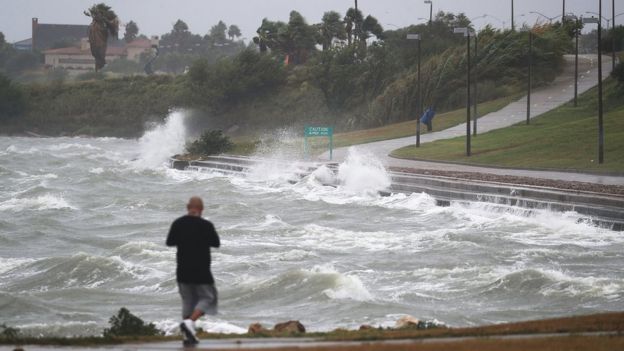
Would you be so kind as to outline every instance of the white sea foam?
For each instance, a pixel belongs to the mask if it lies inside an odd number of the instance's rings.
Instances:
[[[16,258],[6,258],[0,257],[0,274],[2,274],[11,270],[24,264],[30,263],[34,261],[34,259]]]
[[[16,211],[14,212],[25,210],[52,210],[67,209],[76,210],[77,208],[68,203],[61,195],[46,194],[44,195],[32,198],[12,198],[3,202],[0,202],[0,211]]]
[[[162,166],[169,157],[184,151],[186,139],[185,115],[184,111],[173,111],[166,119],[164,124],[159,125],[144,134],[138,141],[139,156],[135,163],[138,166],[142,168],[153,168]]]
[[[168,178],[173,180],[179,183],[185,183],[189,182],[206,180],[216,178],[222,178],[225,176],[223,174],[215,171],[210,170],[182,171],[170,168],[164,169],[164,173]]]
[[[18,148],[20,147],[13,145],[11,145],[7,147],[5,151],[8,153],[21,154],[34,154],[39,152],[40,150],[39,149],[35,147],[23,148]]]
[[[336,176],[326,165],[322,165],[312,172],[309,178],[312,182],[313,181],[317,182],[322,185],[329,184],[335,184],[337,180],[336,181]]]
[[[257,163],[251,167],[250,171],[247,176],[248,181],[268,183],[278,185],[285,185],[292,181],[300,181],[300,176],[298,175],[305,173],[309,165],[302,162],[285,162],[278,159],[263,159],[262,161]]]
[[[345,161],[339,165],[338,174],[337,176],[341,186],[345,190],[352,193],[361,194],[370,194],[377,195],[378,191],[386,190],[391,184],[391,179],[388,173],[380,161],[371,154],[367,154],[359,151],[356,147],[351,147]]]
[[[196,327],[200,328],[205,331],[211,333],[238,334],[243,334],[247,332],[247,329],[242,328],[231,323],[212,318],[208,319],[210,320],[201,319],[196,322]],[[155,326],[160,330],[164,331],[166,335],[175,335],[179,334],[180,330],[179,326],[181,322],[178,320],[166,319],[154,322]]]
[[[88,144],[80,143],[61,143],[59,144],[55,144],[48,147],[48,150],[53,151],[65,151],[71,149],[80,149],[93,151],[96,150],[101,150],[101,148],[93,146],[93,145],[86,143]]]
[[[334,286],[323,291],[324,294],[331,299],[349,299],[357,301],[370,301],[374,299],[373,295],[369,291],[358,276],[353,274],[344,274],[339,272],[330,264],[314,266],[309,272],[315,275],[327,275],[333,278],[333,282]]]
[[[413,193],[408,195],[401,193],[395,193],[390,196],[378,198],[375,202],[377,205],[392,209],[401,209],[417,211],[422,211],[430,209],[436,206],[436,199],[425,193]]]

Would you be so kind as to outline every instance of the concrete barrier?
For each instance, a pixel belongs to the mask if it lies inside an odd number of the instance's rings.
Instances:
[[[582,220],[590,221],[597,225],[618,231],[624,231],[624,196],[609,195],[577,191],[569,191],[551,188],[471,180],[397,172],[389,172],[392,179],[392,184],[389,190],[379,193],[387,196],[393,193],[426,193],[435,198],[438,206],[448,206],[452,203],[470,203],[475,202],[488,203],[500,206],[503,210],[508,207],[530,210],[547,210],[557,212],[573,211],[582,216]],[[180,170],[201,170],[206,169],[228,173],[247,173],[255,165],[268,160],[237,156],[214,156],[202,160],[192,161],[186,161],[171,159],[171,167]],[[297,175],[302,178],[308,175],[322,164],[316,163],[310,163],[306,170]],[[325,163],[326,166],[336,172],[338,165],[334,163]],[[271,160],[273,162],[288,164],[287,162]]]

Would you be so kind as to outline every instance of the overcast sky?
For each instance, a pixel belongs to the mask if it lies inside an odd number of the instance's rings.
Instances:
[[[243,37],[252,38],[263,18],[287,21],[290,10],[296,10],[302,13],[309,23],[319,22],[324,12],[330,10],[336,10],[343,15],[349,7],[353,6],[354,0],[159,0],[103,0],[115,10],[122,23],[133,20],[137,23],[142,34],[151,35],[160,35],[170,31],[173,24],[177,19],[182,19],[188,24],[192,33],[206,34],[211,26],[222,20],[228,24],[237,24],[243,32]],[[0,31],[4,33],[8,41],[13,42],[31,37],[31,17],[39,17],[39,23],[89,24],[90,19],[81,13],[98,0],[0,0]],[[429,16],[429,5],[424,4],[422,0],[359,0],[358,5],[363,12],[375,16],[386,29],[391,29],[421,22]],[[433,0],[434,13],[440,10],[458,13],[463,11],[471,19],[488,13],[489,17],[475,19],[474,23],[479,28],[488,23],[500,28],[504,20],[506,28],[510,26],[510,0]],[[562,0],[515,0],[516,23],[535,23],[541,16],[528,13],[534,11],[540,12],[547,16],[553,17],[562,14]],[[588,11],[598,12],[598,0],[566,0],[566,11],[581,15]],[[603,0],[603,16],[611,18],[611,0]],[[624,12],[624,0],[616,0],[616,14]],[[624,15],[616,17],[616,24],[624,23]]]

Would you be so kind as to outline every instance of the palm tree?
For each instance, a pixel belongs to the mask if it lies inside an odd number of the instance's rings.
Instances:
[[[231,26],[230,24],[228,31],[228,35],[230,38],[230,40],[234,40],[234,39],[239,37],[242,35],[240,29],[237,25],[232,24]]]
[[[340,18],[340,14],[334,11],[330,11],[325,13],[322,19],[322,23],[318,26],[319,36],[319,42],[323,47],[323,51],[325,51],[331,47],[332,42],[334,38],[341,40],[345,40],[347,36],[344,23]]]
[[[106,65],[105,55],[106,57],[107,43],[109,34],[116,38],[117,38],[119,29],[119,19],[113,10],[108,6],[103,3],[94,5],[83,13],[93,19],[89,27],[89,39],[92,56],[95,58],[95,70],[98,71]]]
[[[353,42],[357,42],[357,38],[358,38],[361,31],[362,24],[363,18],[362,12],[358,10],[353,8],[349,8],[345,16],[344,20],[348,43],[350,46]]]
[[[368,15],[364,20],[362,26],[361,36],[360,40],[363,47],[366,48],[366,40],[372,36],[370,35],[375,35],[380,40],[383,35],[383,28],[375,17]]]
[[[137,35],[138,35],[139,29],[137,25],[134,21],[130,20],[125,26],[124,41],[128,43],[131,42],[136,39]]]

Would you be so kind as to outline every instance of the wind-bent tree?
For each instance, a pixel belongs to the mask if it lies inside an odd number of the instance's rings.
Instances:
[[[125,29],[124,37],[124,41],[128,43],[136,39],[137,36],[139,32],[139,28],[135,22],[131,20],[126,24]]]
[[[93,19],[89,27],[89,39],[92,56],[95,58],[95,70],[98,71],[107,63],[105,59],[109,34],[116,38],[117,38],[119,29],[119,19],[113,10],[102,2],[93,6],[83,13]]]
[[[284,38],[283,42],[285,46],[284,48],[289,57],[290,61],[295,64],[305,63],[307,60],[310,52],[315,50],[316,40],[316,33],[313,26],[308,25],[304,17],[298,11],[291,11],[289,21],[283,36]]]
[[[322,46],[324,51],[328,50],[331,46],[334,39],[344,40],[347,39],[347,34],[344,23],[341,18],[340,14],[334,11],[328,11],[323,15],[322,19],[322,23],[318,26],[319,34],[319,42]]]
[[[259,47],[260,52],[266,52],[270,49],[273,54],[283,55],[287,59],[289,63],[297,64],[306,63],[310,52],[315,50],[315,46],[317,41],[317,32],[315,26],[309,25],[301,14],[296,11],[291,11],[288,24],[278,21],[274,22],[265,18],[257,31],[258,36],[254,37],[254,41]]]
[[[234,40],[236,38],[241,37],[242,34],[239,27],[238,26],[233,24],[234,25],[230,25],[228,31],[228,35],[230,39],[230,40]]]
[[[360,41],[363,48],[366,48],[367,44],[366,42],[368,38],[370,38],[373,34],[377,39],[382,39],[384,30],[382,26],[378,22],[376,18],[370,15],[368,15],[364,20],[362,24],[362,29],[360,35]]]
[[[226,32],[228,28],[226,24],[222,21],[220,20],[217,24],[211,27],[209,35],[213,42],[218,44],[222,44],[226,42]]]
[[[281,37],[286,30],[287,25],[283,22],[279,21],[271,21],[266,18],[264,18],[261,25],[257,30],[257,36],[253,38],[254,43],[259,47],[260,52],[266,52],[269,50],[278,52],[283,51],[282,39]]]

